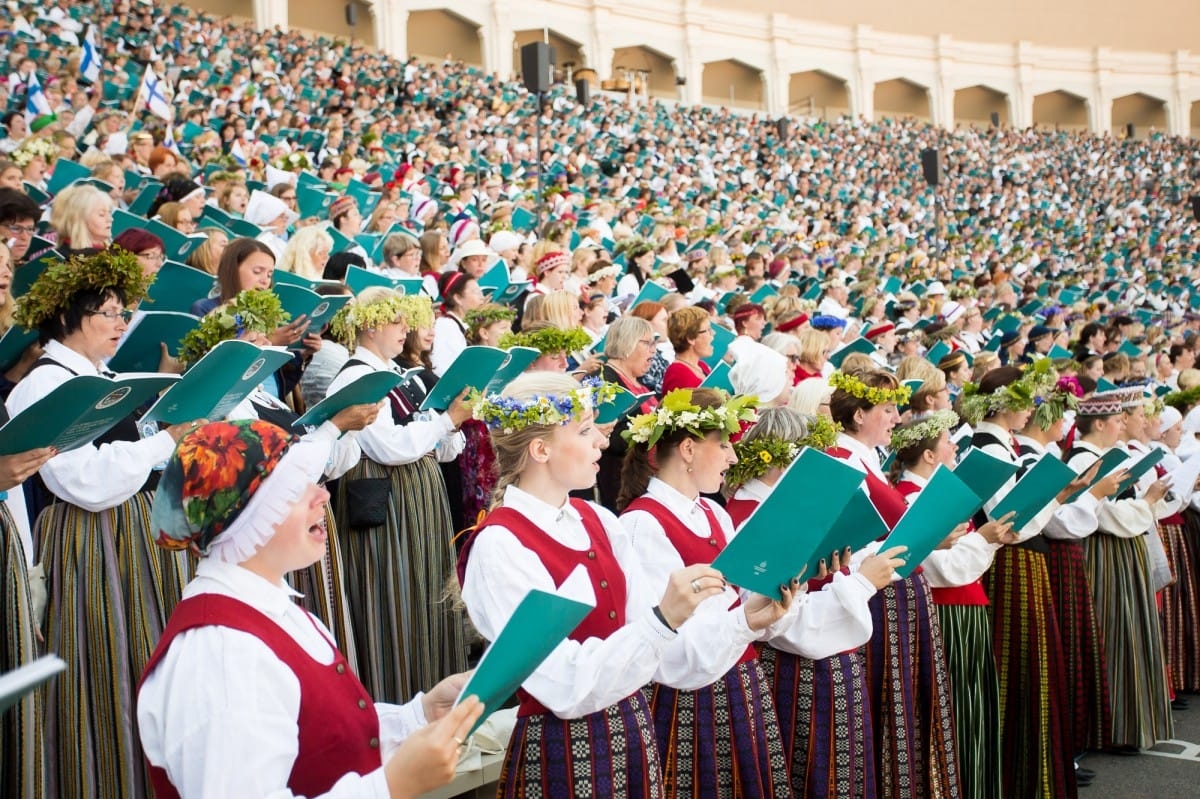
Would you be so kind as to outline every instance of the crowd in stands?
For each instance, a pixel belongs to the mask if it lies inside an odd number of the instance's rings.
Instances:
[[[109,359],[164,310],[185,321],[150,368],[182,375],[226,338],[289,350],[286,362],[223,418],[160,425],[129,418],[84,447],[1,455],[5,671],[53,651],[68,669],[0,719],[0,793],[7,797],[300,794],[405,796],[437,785],[419,762],[452,763],[477,709],[449,710],[482,639],[493,640],[529,587],[578,588],[568,562],[578,554],[598,608],[525,682],[501,781],[503,796],[1073,797],[1092,777],[1076,760],[1090,750],[1134,754],[1172,736],[1172,717],[1200,687],[1200,524],[1188,462],[1200,453],[1200,210],[1196,143],[1152,132],[1143,140],[1040,128],[939,129],[914,119],[791,120],[600,94],[584,107],[561,85],[539,99],[515,80],[453,61],[396,60],[355,42],[270,30],[177,5],[10,2],[3,18],[7,73],[0,77],[0,356],[7,421],[80,374],[114,378]],[[887,528],[973,446],[1013,469],[914,571],[901,552],[866,540],[770,598],[732,590],[709,565],[805,448],[820,450],[860,473],[874,511]],[[285,650],[360,680],[334,698],[378,715],[319,736],[308,704],[319,680],[300,668],[292,685]],[[474,345],[528,354],[522,377],[432,400]],[[245,601],[279,623],[242,630],[267,648],[205,633],[194,600],[215,594]],[[316,427],[297,420],[325,398],[380,372],[402,375],[383,404],[350,404]],[[1074,472],[1028,516],[989,515],[1045,459]],[[270,542],[296,507],[312,515],[321,553],[307,559]],[[318,327],[283,306],[296,285],[344,306]],[[170,493],[201,473],[208,493],[168,518]],[[251,478],[229,453],[248,449],[282,476]],[[343,760],[313,754],[338,735],[364,737]],[[917,153],[937,149],[943,178],[927,186]],[[627,410],[600,424],[602,403],[624,399]],[[248,582],[240,566],[297,589]],[[1149,453],[1162,461],[1129,473]]]

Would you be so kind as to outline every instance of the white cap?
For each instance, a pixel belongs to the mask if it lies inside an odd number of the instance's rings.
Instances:
[[[292,224],[298,219],[299,215],[288,207],[285,202],[271,193],[256,189],[251,194],[245,210],[244,217],[246,221],[261,227],[265,226],[282,215],[286,215],[288,225]]]
[[[947,295],[947,291],[944,284],[940,281],[936,280],[928,284],[926,291],[927,296]]]
[[[940,313],[943,318],[948,324],[952,324],[965,313],[965,307],[956,301],[952,300],[947,300],[942,304]]]

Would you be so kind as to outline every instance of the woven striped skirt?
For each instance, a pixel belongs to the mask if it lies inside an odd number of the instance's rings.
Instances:
[[[1111,729],[1111,718],[1104,651],[1103,633],[1097,622],[1094,595],[1088,574],[1083,541],[1048,540],[1050,552],[1046,560],[1063,655],[1064,714],[1069,723],[1065,730],[1075,754],[1108,747]]]
[[[654,683],[645,689],[653,715],[658,749],[662,760],[665,797],[708,797],[715,799],[759,799],[788,798],[792,797],[775,708],[769,685],[757,660],[737,664],[712,685],[693,691],[678,690]]]
[[[140,493],[113,509],[93,513],[63,502],[46,507],[33,530],[47,577],[46,649],[62,657],[68,668],[49,684],[47,730],[50,797],[142,797],[149,791],[144,762],[137,736],[134,700],[141,675],[193,569],[186,553],[161,550],[152,541],[150,519],[151,493]]]
[[[38,799],[47,796],[44,723],[45,705],[45,689],[36,689],[0,715],[0,796],[13,799]],[[0,640],[0,674],[29,663],[41,654],[37,635],[38,621],[34,616],[30,594],[26,552],[22,540],[5,504],[0,503],[0,534],[4,537],[0,554],[0,600],[3,604],[5,630]]]
[[[1103,630],[1112,715],[1112,744],[1119,746],[1152,747],[1156,741],[1171,738],[1173,730],[1160,625],[1156,603],[1149,577],[1150,569],[1145,537],[1124,538],[1098,533],[1091,536],[1085,544],[1089,574],[1093,588],[1098,622]]]
[[[1177,691],[1200,692],[1200,584],[1192,548],[1188,543],[1189,534],[1184,525],[1160,524],[1160,531],[1165,551],[1176,581],[1161,591],[1162,605],[1161,615],[1166,656],[1172,687]],[[1185,525],[1195,524],[1195,516],[1190,510],[1185,516]]]
[[[998,799],[1002,796],[1001,783],[999,690],[992,645],[992,629],[986,605],[936,605],[953,701],[957,749],[961,778],[961,796],[965,799]]]
[[[308,567],[291,573],[288,579],[294,589],[302,595],[298,602],[303,608],[324,622],[334,637],[339,649],[351,664],[357,663],[357,655],[351,623],[345,584],[346,575],[339,546],[339,535],[331,507],[328,503],[324,511],[328,542],[324,558]]]
[[[609,707],[581,718],[565,720],[548,713],[519,717],[510,740],[500,776],[498,797],[505,799],[663,799],[662,771],[649,707],[643,693],[639,691]]]
[[[984,585],[989,597],[1000,698],[1003,785],[1005,796],[1048,799],[1077,796],[1073,765],[1074,749],[1065,712],[1067,690],[1061,645],[1045,554],[1024,547],[1006,546],[997,551],[992,568],[985,574]]]
[[[838,799],[876,799],[874,738],[867,695],[866,679],[861,656],[857,650],[816,661],[778,650],[766,644],[762,649],[761,664],[774,698],[784,753],[790,768],[791,786],[795,797]]]
[[[397,466],[384,466],[364,458],[339,480],[336,514],[346,591],[358,660],[358,675],[370,695],[378,701],[400,703],[429,688],[444,677],[466,669],[465,627],[461,611],[455,611],[442,597],[445,581],[453,573],[455,554],[446,491],[440,469],[431,454],[413,463]],[[385,525],[367,529],[351,529],[347,517],[346,485],[355,478],[389,478],[392,493]]]
[[[926,578],[918,572],[903,580],[893,581],[869,600],[875,630],[864,651],[875,743],[877,779],[880,799],[915,799],[919,797],[960,797],[960,777],[953,720],[953,709],[940,629]]]

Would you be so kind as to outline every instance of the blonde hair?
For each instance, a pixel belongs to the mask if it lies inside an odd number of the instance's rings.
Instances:
[[[276,267],[282,271],[296,274],[311,279],[321,279],[323,274],[317,272],[311,254],[320,245],[332,250],[333,238],[322,226],[311,225],[300,229],[290,238]]]
[[[540,318],[561,329],[573,329],[579,326],[577,320],[579,306],[578,295],[568,291],[560,290],[551,292],[543,296],[540,308]]]
[[[213,242],[215,236],[225,236],[227,245],[231,239],[223,230],[216,228],[206,228],[197,232],[207,235],[207,239],[198,246],[187,258],[187,265],[201,270],[215,276],[218,270],[219,260],[215,252],[216,247]]]
[[[87,226],[86,217],[101,204],[106,204],[111,212],[114,204],[111,197],[93,185],[81,183],[67,187],[56,196],[51,205],[51,225],[60,237],[60,244],[67,244],[73,249],[105,246],[107,242],[92,242]]]
[[[557,426],[530,425],[508,432],[489,430],[491,445],[495,455],[496,483],[493,492],[491,505],[493,509],[501,504],[506,488],[511,485],[518,485],[520,477],[529,465],[529,446],[534,440],[552,435]],[[524,373],[516,378],[501,392],[503,396],[521,400],[529,400],[539,396],[564,396],[579,389],[579,384],[574,378],[559,372],[538,371]]]
[[[826,358],[826,352],[830,345],[830,339],[828,335],[821,331],[809,328],[801,331],[795,337],[799,343],[798,354],[802,363],[812,366],[825,363]]]
[[[813,416],[818,414],[821,405],[828,402],[832,396],[834,389],[824,379],[816,378],[808,378],[797,384],[792,390],[788,400],[787,407],[802,414]]]

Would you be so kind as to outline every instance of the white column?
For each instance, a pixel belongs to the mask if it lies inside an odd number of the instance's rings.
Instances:
[[[1190,100],[1191,76],[1186,65],[1189,55],[1187,51],[1180,50],[1175,52],[1173,60],[1173,82],[1171,95],[1167,102],[1168,129],[1171,134],[1185,137],[1190,135],[1190,129],[1191,105]]]
[[[254,0],[253,5],[255,25],[260,30],[268,30],[277,26],[285,30],[288,26],[288,0]]]
[[[872,29],[866,25],[860,25],[855,28],[855,68],[849,91],[852,116],[863,118],[869,122],[874,119],[874,77],[873,70],[874,54]]]
[[[407,25],[409,10],[402,0],[373,0],[367,5],[373,17],[376,47],[396,59],[403,60],[408,58],[407,41]]]
[[[771,44],[771,55],[768,68],[763,74],[765,100],[764,105],[768,115],[777,116],[789,113],[789,104],[790,73],[788,66],[787,54],[790,48],[790,42],[785,39],[782,33],[786,26],[787,14],[775,12],[770,15]]]
[[[1112,73],[1110,65],[1110,54],[1108,48],[1096,48],[1094,55],[1094,82],[1089,111],[1089,122],[1092,132],[1098,135],[1113,133],[1112,106]]]
[[[928,90],[932,123],[951,131],[954,126],[954,100],[953,79],[956,69],[951,50],[951,37],[943,34],[938,36],[935,43],[936,63],[935,78],[932,85]]]
[[[493,0],[491,5],[490,24],[484,26],[486,46],[484,56],[486,70],[506,79],[513,74],[516,52],[514,45],[515,32],[510,21],[511,3],[507,0]]]
[[[1033,69],[1029,42],[1019,40],[1014,49],[1014,63],[1015,81],[1014,92],[1010,99],[1010,125],[1017,129],[1027,128],[1033,124],[1033,114],[1034,92],[1032,81],[1033,77]]]

